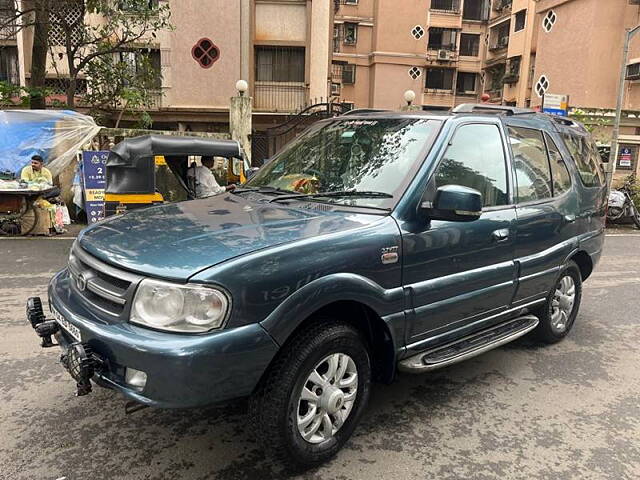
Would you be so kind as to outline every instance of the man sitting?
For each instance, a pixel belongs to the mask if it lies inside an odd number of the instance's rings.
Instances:
[[[232,184],[225,187],[221,187],[216,180],[211,170],[216,162],[212,156],[202,156],[201,161],[202,165],[189,170],[188,175],[191,177],[195,177],[195,193],[197,199],[218,195],[227,191],[232,191],[237,187]]]
[[[44,166],[44,159],[39,155],[34,155],[31,159],[31,164],[24,167],[21,172],[21,180],[36,183],[46,183],[53,186],[52,176],[51,172]]]

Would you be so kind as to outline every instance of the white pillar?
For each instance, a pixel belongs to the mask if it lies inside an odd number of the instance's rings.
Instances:
[[[327,80],[329,76],[329,69],[328,58],[330,58],[330,46],[331,28],[330,21],[332,17],[331,12],[332,0],[312,0],[311,25],[311,29],[309,47],[307,53],[310,57],[310,62],[309,95],[310,99],[328,98],[328,85]]]

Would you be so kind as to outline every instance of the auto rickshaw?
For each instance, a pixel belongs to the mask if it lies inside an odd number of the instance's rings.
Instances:
[[[105,217],[128,210],[161,203],[195,199],[195,191],[194,178],[189,175],[189,170],[196,167],[202,156],[213,156],[223,164],[217,179],[222,186],[233,183],[240,184],[245,182],[249,164],[238,141],[208,139],[193,137],[153,135],[146,135],[124,140],[111,149],[106,166]]]

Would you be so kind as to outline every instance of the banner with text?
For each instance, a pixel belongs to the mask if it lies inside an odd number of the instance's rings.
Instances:
[[[109,151],[83,151],[82,158],[82,163],[85,198],[85,208],[87,215],[87,220],[89,224],[94,223],[104,218],[104,196],[106,181],[106,163]]]

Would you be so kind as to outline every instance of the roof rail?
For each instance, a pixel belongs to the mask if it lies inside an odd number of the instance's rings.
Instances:
[[[512,116],[517,115],[533,114],[537,113],[535,110],[515,107],[498,105],[484,104],[462,104],[452,109],[452,113],[477,113],[492,114]]]
[[[367,113],[378,113],[389,112],[389,110],[379,109],[374,109],[363,108],[359,109],[354,109],[347,112],[339,116],[346,116],[362,114]]]

